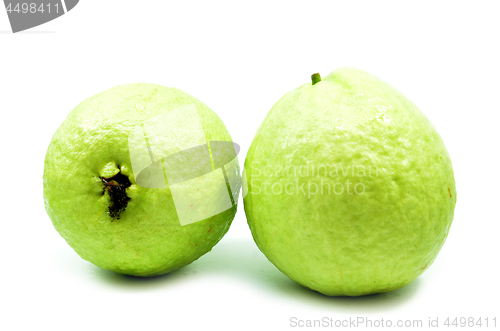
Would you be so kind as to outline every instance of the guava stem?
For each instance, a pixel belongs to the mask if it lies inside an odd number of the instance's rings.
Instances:
[[[321,81],[321,77],[319,73],[315,73],[311,75],[312,85],[316,85],[315,84]]]

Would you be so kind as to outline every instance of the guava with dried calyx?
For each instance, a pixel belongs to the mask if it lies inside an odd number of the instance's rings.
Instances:
[[[91,97],[80,104],[71,112],[53,136],[47,151],[43,176],[45,208],[55,228],[74,250],[83,258],[98,266],[120,273],[138,276],[150,276],[163,274],[187,265],[208,252],[227,232],[236,212],[237,202],[236,189],[228,184],[227,178],[238,175],[239,167],[236,159],[222,167],[216,165],[216,155],[231,154],[223,148],[215,151],[215,143],[233,142],[223,123],[215,113],[195,98],[179,90],[152,84],[129,84],[115,87]]]
[[[272,108],[258,130],[248,152],[245,163],[244,206],[249,226],[257,246],[279,270],[300,284],[329,296],[357,296],[396,290],[412,282],[432,264],[446,239],[452,222],[457,195],[450,157],[437,131],[421,111],[399,91],[371,74],[352,68],[339,68],[323,79],[317,74],[312,75],[312,81],[284,95]]]

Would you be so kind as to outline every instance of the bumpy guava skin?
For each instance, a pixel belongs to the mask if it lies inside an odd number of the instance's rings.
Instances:
[[[217,215],[181,227],[169,186],[161,188],[148,188],[137,185],[132,168],[127,137],[132,129],[157,115],[185,105],[195,104],[207,141],[232,141],[223,123],[213,111],[193,97],[179,90],[151,84],[128,84],[109,89],[84,101],[73,110],[54,135],[47,152],[43,177],[45,206],[55,228],[74,250],[83,258],[101,267],[120,273],[139,276],[149,276],[167,273],[190,263],[209,251],[227,232],[236,212],[236,205]],[[228,194],[227,187],[210,187],[208,180],[205,188],[213,196]],[[198,199],[197,193],[193,193],[191,198]]]
[[[285,95],[275,104],[258,130],[246,157],[245,168],[248,191],[244,199],[245,211],[253,237],[259,248],[276,267],[292,279],[305,286],[329,296],[356,296],[396,290],[412,282],[431,265],[446,240],[452,221],[457,196],[451,161],[442,139],[422,112],[398,90],[368,73],[350,68],[340,68],[321,80],[313,74],[312,81]]]

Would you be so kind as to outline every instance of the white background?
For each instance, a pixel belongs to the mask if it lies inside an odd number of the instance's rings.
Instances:
[[[446,317],[496,317],[500,326],[498,297],[499,205],[500,200],[498,167],[500,71],[500,1],[443,2],[333,1],[111,1],[83,0],[69,13],[53,21],[19,34],[11,34],[6,12],[0,7],[1,214],[0,330],[179,330],[183,329],[268,330],[290,329],[290,317],[302,319],[365,317],[380,320],[419,319],[438,318],[441,325]],[[148,82],[177,87],[203,101],[221,117],[235,141],[242,145],[241,164],[257,129],[269,109],[285,93],[310,80],[311,73],[318,72],[325,76],[336,68],[347,65],[369,71],[397,87],[422,109],[443,137],[454,165],[458,196],[454,222],[446,244],[433,265],[412,284],[392,293],[356,298],[327,297],[301,287],[279,272],[257,249],[248,230],[242,204],[227,236],[210,252],[191,265],[165,276],[145,280],[123,276],[93,266],[79,257],[55,231],[44,209],[42,194],[43,159],[52,135],[68,114],[81,100],[116,85],[131,82]]]

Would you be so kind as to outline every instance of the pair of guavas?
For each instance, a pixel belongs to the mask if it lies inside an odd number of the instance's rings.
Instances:
[[[147,276],[164,274],[189,264],[210,250],[226,233],[236,213],[239,189],[243,186],[245,212],[254,239],[259,248],[276,267],[298,283],[325,294],[353,296],[395,290],[410,283],[431,265],[445,241],[452,221],[456,198],[455,182],[450,158],[439,134],[420,110],[396,89],[366,72],[350,68],[341,68],[322,79],[315,73],[311,81],[286,94],[272,108],[258,130],[247,154],[242,182],[232,139],[219,117],[203,103],[179,90],[151,84],[133,84],[118,86],[89,98],[75,108],[54,135],[47,152],[44,173],[44,196],[46,209],[56,229],[81,257],[103,268],[130,275]]]

